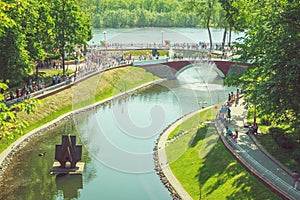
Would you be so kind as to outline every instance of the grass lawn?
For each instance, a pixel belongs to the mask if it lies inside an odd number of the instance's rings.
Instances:
[[[216,109],[213,107],[210,111],[206,111],[198,116],[193,117],[185,121],[179,128],[175,129],[173,135],[175,135],[179,132],[185,131],[186,133],[173,142],[168,144],[166,149],[168,160],[171,169],[177,178],[193,199],[273,199],[281,199],[250,174],[235,160],[218,139],[218,136],[213,126],[203,122],[205,117],[215,116]]]
[[[17,116],[29,122],[30,126],[24,130],[24,134],[68,112],[91,104],[112,96],[124,91],[124,89],[130,89],[159,78],[147,72],[143,69],[134,67],[125,67],[123,68],[113,69],[92,77],[84,81],[77,84],[77,85],[58,93],[50,96],[41,100],[42,104],[35,113],[28,115],[24,113],[19,113]],[[0,154],[5,149],[13,142],[22,135],[14,135],[13,138],[2,139],[0,142]]]

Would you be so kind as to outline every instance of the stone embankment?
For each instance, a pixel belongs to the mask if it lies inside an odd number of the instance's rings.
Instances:
[[[204,110],[212,108],[211,107],[211,106],[204,109],[201,109],[194,112],[189,113],[181,117],[167,127],[165,129],[160,135],[153,150],[154,150],[154,154],[153,154],[155,165],[155,169],[161,180],[165,186],[169,191],[173,199],[177,200],[182,199],[187,200],[191,200],[192,198],[176,178],[172,172],[172,171],[169,166],[167,159],[165,148],[168,138],[169,134],[179,125],[184,121]]]
[[[159,163],[158,151],[157,146],[155,146],[154,151],[154,155],[155,169],[157,174],[160,178],[160,179],[164,185],[168,190],[170,193],[171,197],[175,200],[181,200],[182,198],[180,196],[169,181],[167,177],[165,175],[162,169],[160,164]]]
[[[65,114],[50,122],[24,135],[17,140],[6,149],[0,154],[0,180],[1,180],[4,172],[7,168],[15,155],[18,152],[25,146],[26,146],[31,139],[37,137],[54,128],[57,126],[62,124],[69,120],[74,118],[74,115],[79,115],[95,110],[100,106],[105,103],[107,103],[114,100],[115,99],[120,98],[126,95],[129,95],[139,90],[164,81],[165,80],[161,79],[159,80],[155,80],[151,82],[149,82],[140,86],[124,92],[106,99],[86,107],[76,110],[70,112]]]

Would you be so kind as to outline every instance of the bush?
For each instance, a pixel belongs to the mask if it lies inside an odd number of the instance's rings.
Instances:
[[[295,160],[295,162],[296,160],[299,165],[300,163],[300,149],[298,148],[297,148],[293,151],[292,156]]]
[[[271,125],[271,123],[267,116],[262,116],[260,120],[260,122],[262,125],[269,126]]]
[[[289,135],[285,133],[285,130],[275,127],[277,128],[270,128],[269,130],[272,136],[276,142],[279,146],[285,149],[291,150],[295,149],[296,145],[294,141],[293,142],[293,138],[289,136]]]

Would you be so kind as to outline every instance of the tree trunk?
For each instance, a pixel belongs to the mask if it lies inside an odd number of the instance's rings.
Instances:
[[[37,83],[38,81],[38,75],[39,71],[40,61],[39,62],[36,66],[36,77],[35,78]]]
[[[66,74],[65,65],[65,54],[64,56],[65,53],[63,49],[61,54],[62,58],[62,62],[63,74],[64,76]]]
[[[207,28],[209,36],[210,46],[210,52],[212,49],[212,37],[209,24],[210,24],[210,16],[207,21]]]
[[[228,46],[231,47],[231,36],[232,30],[232,26],[230,24],[229,31],[229,35]]]
[[[212,38],[210,28],[210,24],[211,14],[208,14],[207,17],[207,24],[206,24],[209,36],[210,44],[210,53],[212,49],[212,44],[213,46],[212,42]],[[211,2],[208,2],[208,6],[209,10],[211,10],[213,6]]]
[[[225,26],[223,35],[222,46],[222,51],[225,47],[226,40],[227,30],[227,26]]]

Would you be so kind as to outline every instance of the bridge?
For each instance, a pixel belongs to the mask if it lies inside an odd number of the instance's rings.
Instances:
[[[99,50],[118,51],[123,50],[121,51],[128,50],[149,50],[153,49],[162,50],[168,50],[172,49],[177,50],[190,50],[197,51],[204,50],[208,50],[208,49],[203,47],[196,43],[182,43],[166,44],[146,43],[108,43],[105,45],[93,44],[89,47],[95,49],[95,48]]]
[[[209,53],[217,55],[222,55],[222,51],[220,50],[221,46],[220,44],[215,43],[212,50],[208,49],[206,44],[198,45],[200,44],[194,43],[177,43],[167,44],[145,43],[108,43],[104,45],[101,45],[93,43],[88,49],[92,49],[100,51],[120,51],[141,50],[158,50],[179,51],[187,51],[195,53],[207,54]],[[227,53],[230,51],[230,48],[226,46],[225,49]]]
[[[233,71],[238,73],[243,71],[250,65],[247,63],[239,63],[231,61],[225,60],[182,60],[168,61],[168,59],[163,59],[156,61],[148,61],[134,62],[133,65],[136,66],[143,68],[152,73],[162,78],[172,79],[176,78],[178,74],[189,68],[193,67],[199,64],[208,64],[212,70],[214,70],[220,77],[225,78],[230,71]]]

